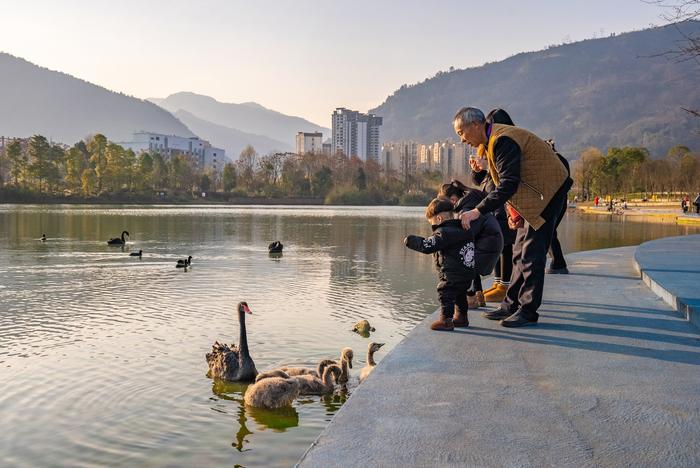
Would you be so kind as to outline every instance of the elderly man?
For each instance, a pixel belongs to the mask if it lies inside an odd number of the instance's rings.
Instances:
[[[483,314],[487,319],[500,320],[503,327],[520,327],[537,323],[539,315],[537,311],[541,304],[547,254],[559,215],[565,203],[566,195],[572,183],[564,166],[550,146],[546,142],[527,130],[518,127],[487,123],[483,112],[477,108],[465,107],[458,111],[454,119],[454,128],[461,141],[476,148],[484,144],[490,172],[496,187],[475,209],[460,214],[464,228],[483,214],[491,212],[508,202],[524,220],[524,225],[518,229],[513,251],[513,270],[506,296],[499,308]]]

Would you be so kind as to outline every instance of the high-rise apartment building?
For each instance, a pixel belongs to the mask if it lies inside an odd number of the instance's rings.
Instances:
[[[333,152],[340,151],[349,156],[356,156],[364,161],[371,160],[379,160],[380,150],[380,127],[382,124],[382,117],[376,116],[372,114],[365,114],[343,108],[337,108],[332,115],[332,148]]]
[[[419,144],[413,141],[400,141],[398,142],[388,142],[382,145],[382,153],[381,164],[384,170],[388,173],[395,173],[401,180],[407,181],[411,177],[415,175],[417,169]]]
[[[323,150],[323,140],[321,132],[315,132],[311,133],[303,132],[298,132],[296,136],[296,154],[300,155],[309,153],[314,154],[320,154]]]

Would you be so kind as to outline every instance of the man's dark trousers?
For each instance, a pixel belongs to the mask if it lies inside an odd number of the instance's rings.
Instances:
[[[556,228],[557,222],[566,200],[567,186],[563,186],[554,196],[541,215],[545,222],[537,231],[526,223],[524,227],[519,229],[513,249],[513,271],[511,277],[511,282],[500,308],[513,313],[518,312],[525,318],[535,322],[539,316],[537,312],[542,300],[547,252],[550,246],[553,234]]]

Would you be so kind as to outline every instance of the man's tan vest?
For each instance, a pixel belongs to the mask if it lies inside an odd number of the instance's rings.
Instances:
[[[497,171],[493,150],[498,139],[502,136],[507,136],[517,143],[521,150],[521,164],[520,177],[521,181],[516,192],[509,201],[513,206],[536,231],[546,222],[541,216],[542,212],[569,176],[567,170],[549,144],[527,130],[517,127],[497,124],[493,124],[491,133],[487,146],[487,156],[489,163],[489,170],[495,184],[499,185],[499,175]]]

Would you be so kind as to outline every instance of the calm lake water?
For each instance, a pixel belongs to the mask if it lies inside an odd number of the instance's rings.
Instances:
[[[246,299],[254,313],[247,321],[251,353],[259,370],[290,363],[312,365],[322,358],[336,357],[343,346],[353,347],[356,357],[349,392],[357,385],[356,376],[364,364],[368,341],[388,343],[377,356],[378,360],[436,306],[432,258],[406,250],[401,241],[407,233],[428,234],[422,208],[242,207],[186,207],[30,206],[0,205],[0,416],[4,433],[0,439],[0,466],[112,465],[187,466],[290,466],[296,462],[348,396],[302,398],[290,409],[273,411],[252,410],[241,405],[246,385],[217,383],[206,377],[205,355],[214,340],[239,341],[235,304]],[[635,244],[652,238],[700,232],[698,228],[636,222],[570,213],[559,230],[566,252]],[[366,317],[377,330],[369,340],[351,332],[352,324]],[[107,246],[105,241],[126,229],[132,234],[125,248]],[[276,239],[286,244],[282,258],[268,257],[266,245]],[[193,255],[193,267],[187,271],[174,268],[177,259]],[[127,256],[140,248],[145,252],[142,259]],[[42,244],[38,239],[44,232],[50,240]]]

